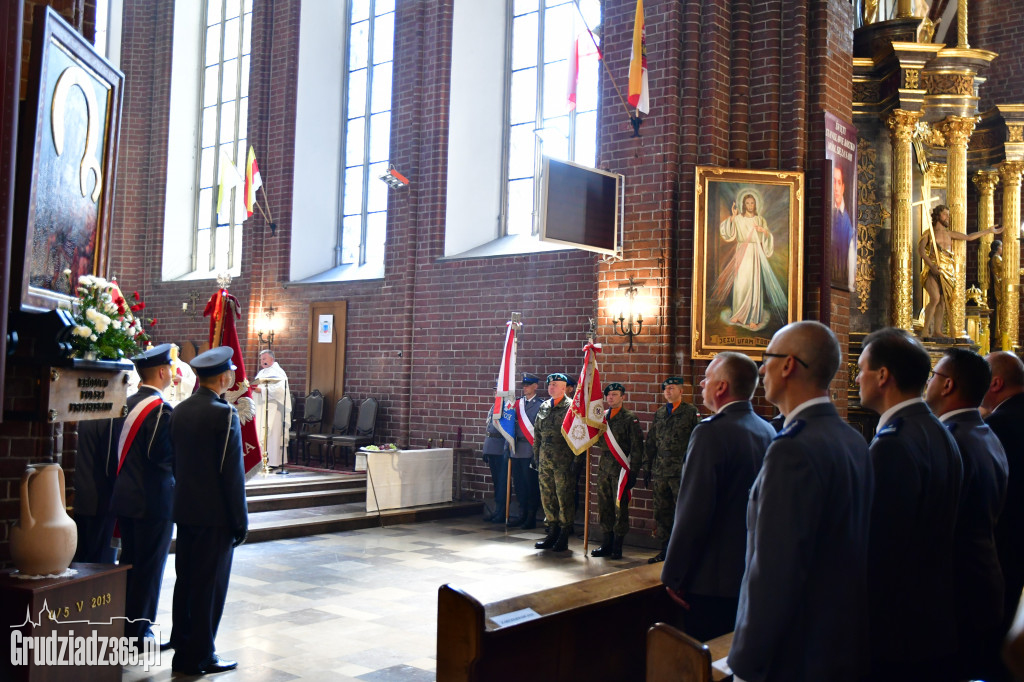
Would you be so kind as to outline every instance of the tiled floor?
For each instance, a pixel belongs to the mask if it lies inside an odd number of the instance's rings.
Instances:
[[[557,554],[535,550],[532,544],[543,535],[540,531],[505,530],[471,517],[244,545],[236,551],[226,609],[217,640],[218,654],[239,661],[239,669],[210,679],[261,682],[293,680],[433,681],[436,664],[436,606],[438,586],[449,582],[485,603],[643,564],[655,551],[626,547],[626,560],[583,559],[581,540],[570,542],[570,552]],[[147,673],[140,668],[126,668],[123,681],[171,680],[171,652],[164,652],[159,667]],[[170,610],[174,572],[173,554],[167,562],[159,618],[165,640],[170,633]]]

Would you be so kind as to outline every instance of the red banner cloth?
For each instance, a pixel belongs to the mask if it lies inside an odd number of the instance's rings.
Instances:
[[[262,469],[262,454],[258,439],[255,421],[256,409],[249,386],[238,337],[235,320],[240,317],[240,305],[237,298],[228,293],[227,289],[220,289],[209,300],[204,311],[204,316],[210,316],[210,328],[209,339],[210,347],[225,346],[232,348],[236,382],[233,387],[227,390],[224,396],[227,401],[236,407],[240,419],[243,443],[244,467],[247,480]],[[215,339],[217,325],[222,319],[220,339]]]

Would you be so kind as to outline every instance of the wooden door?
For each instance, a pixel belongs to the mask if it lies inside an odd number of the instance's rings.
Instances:
[[[324,415],[325,423],[329,423],[333,416],[334,403],[341,398],[344,392],[345,338],[347,302],[343,301],[313,302],[310,307],[308,366],[309,370],[309,381],[307,393],[317,389],[324,395]],[[329,324],[329,331],[322,333],[322,323]]]

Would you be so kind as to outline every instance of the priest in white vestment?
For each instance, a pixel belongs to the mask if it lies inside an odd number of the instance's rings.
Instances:
[[[171,355],[172,361],[171,366],[172,382],[163,392],[164,399],[173,406],[190,397],[195,389],[197,379],[190,366],[179,358],[179,346],[171,344]]]
[[[260,369],[251,385],[256,405],[256,418],[257,434],[263,451],[266,455],[269,466],[276,467],[281,466],[283,449],[285,444],[286,430],[290,424],[292,404],[286,375],[270,349],[266,349],[260,352],[259,361]]]

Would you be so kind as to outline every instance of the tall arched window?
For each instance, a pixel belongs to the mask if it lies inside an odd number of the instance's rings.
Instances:
[[[342,143],[343,170],[342,179],[342,221],[338,244],[337,264],[352,264],[383,263],[386,229],[388,186],[378,178],[387,171],[390,151],[392,80],[395,14],[395,0],[350,0],[348,28],[348,48],[346,58],[345,120]]]
[[[192,235],[191,268],[194,273],[229,271],[236,275],[240,270],[242,223],[246,217],[241,176],[244,172],[247,149],[247,127],[252,14],[253,0],[206,0],[201,50],[200,107],[198,135],[198,191],[195,196],[195,226]]]
[[[507,108],[507,141],[505,157],[504,228],[506,235],[531,235],[537,232],[538,184],[543,155],[591,166],[596,163],[598,84],[599,63],[594,43],[585,26],[597,27],[601,20],[600,0],[579,0],[578,4],[572,0],[511,0],[510,51]],[[570,94],[575,91],[575,107],[570,103]]]

